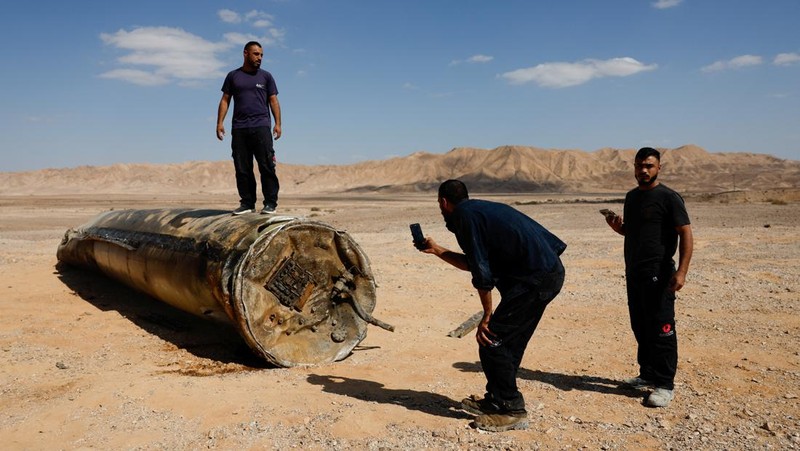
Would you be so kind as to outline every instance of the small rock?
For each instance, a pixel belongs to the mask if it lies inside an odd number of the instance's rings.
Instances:
[[[760,427],[763,429],[767,431],[773,432],[775,429],[775,425],[771,422],[767,421]]]
[[[797,399],[798,397],[796,394],[792,393],[788,393],[784,395],[785,400],[786,399]]]
[[[69,368],[67,364],[64,363],[59,361],[59,362],[56,363],[56,367],[63,370]]]

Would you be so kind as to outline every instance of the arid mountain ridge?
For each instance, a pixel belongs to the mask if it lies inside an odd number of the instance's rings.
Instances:
[[[441,181],[457,177],[467,182],[473,192],[508,193],[520,192],[617,193],[626,191],[633,186],[633,158],[637,149],[619,149],[605,148],[591,152],[576,150],[558,150],[521,146],[502,146],[494,149],[456,148],[444,154],[418,152],[407,156],[347,165],[277,165],[283,194],[322,194],[378,192],[385,193],[420,192],[435,190]],[[118,164],[107,166],[87,166],[0,174],[0,195],[46,195],[112,193],[144,194],[153,193],[235,193],[235,186],[232,163],[228,161],[195,161],[175,164]],[[734,190],[751,190],[800,187],[800,161],[782,159],[766,154],[742,153],[711,153],[695,145],[687,145],[672,149],[662,149],[661,181],[683,193],[715,193]]]

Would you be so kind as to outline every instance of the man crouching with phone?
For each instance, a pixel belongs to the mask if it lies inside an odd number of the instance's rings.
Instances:
[[[462,409],[476,415],[475,426],[480,429],[494,432],[528,428],[528,421],[524,399],[517,387],[516,377],[526,348],[549,302],[555,298],[562,288],[565,272],[559,256],[567,245],[534,220],[508,205],[490,201],[469,199],[467,188],[460,180],[447,180],[439,186],[438,203],[448,229],[454,234],[463,253],[454,252],[439,245],[428,237],[417,247],[422,252],[435,255],[459,269],[471,272],[473,286],[477,289],[484,313],[476,332],[481,365],[487,381],[484,398],[473,396],[462,400]],[[501,299],[494,313],[492,295],[494,287],[500,292]]]

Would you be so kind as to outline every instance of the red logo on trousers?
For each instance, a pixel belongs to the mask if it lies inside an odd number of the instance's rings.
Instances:
[[[669,323],[662,325],[662,332],[666,334],[670,332],[671,330],[671,326]]]

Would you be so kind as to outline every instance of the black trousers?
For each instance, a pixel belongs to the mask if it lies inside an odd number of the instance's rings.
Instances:
[[[487,380],[486,389],[486,397],[494,401],[501,409],[511,412],[525,412],[525,401],[517,386],[517,374],[527,346],[548,304],[557,296],[563,285],[565,274],[563,266],[561,266],[554,272],[542,275],[534,286],[520,295],[507,299],[501,299],[489,322],[489,328],[497,337],[500,344],[494,347],[479,346],[479,354],[482,368]]]
[[[254,127],[232,129],[232,155],[235,171],[237,188],[240,199],[240,205],[251,208],[255,208],[257,197],[257,186],[254,174],[253,160],[257,161],[265,206],[277,207],[279,183],[276,173],[276,166],[272,135],[269,127]]]
[[[673,390],[678,358],[677,336],[675,328],[675,293],[668,289],[669,280],[674,272],[674,268],[669,268],[656,275],[626,275],[628,303],[631,327],[638,345],[637,358],[640,369],[640,377],[653,382],[658,387]]]

